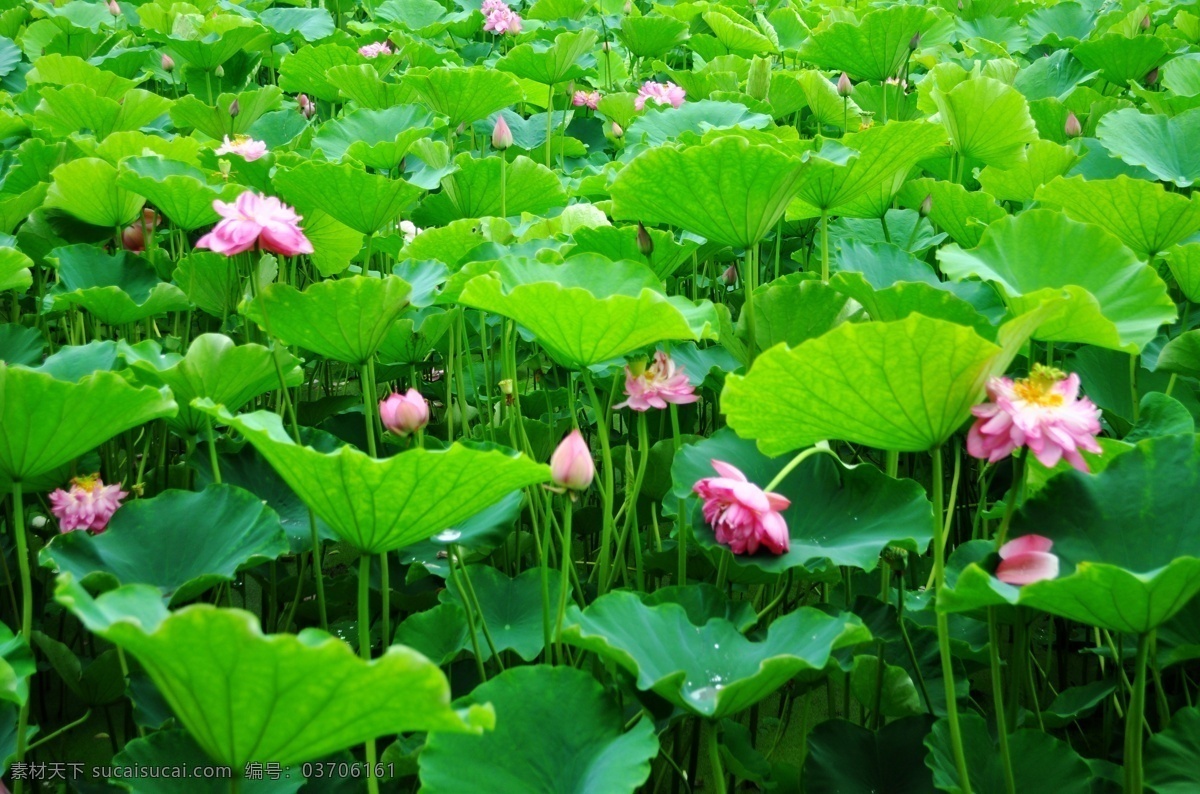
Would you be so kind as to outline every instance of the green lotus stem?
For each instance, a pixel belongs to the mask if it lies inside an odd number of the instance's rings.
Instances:
[[[554,85],[549,83],[548,90],[547,115],[547,135],[545,145],[546,149],[545,156],[545,167],[551,168],[551,142],[553,126],[553,105]]]
[[[222,484],[218,456],[215,447],[215,440],[211,416],[205,415],[206,423],[207,444],[214,483],[219,485]]]
[[[757,347],[755,307],[754,306],[754,292],[756,288],[758,279],[758,268],[755,253],[755,246],[751,245],[746,248],[744,261],[745,301],[743,309],[746,313],[748,337],[747,347],[749,357],[752,363]]]
[[[370,609],[369,605],[370,595],[369,581],[371,555],[363,554],[360,558],[358,576],[358,625],[360,657],[369,662],[371,658],[370,627]],[[374,768],[376,761],[376,745],[374,737],[365,741],[365,755],[368,766],[367,781],[370,794],[378,794],[378,781],[374,774]]]
[[[1002,692],[1002,678],[999,648],[999,634],[996,607],[988,607],[989,652],[993,693],[993,702],[1005,784],[1007,794],[1016,794],[1015,782],[1009,746],[1007,725]]]
[[[1013,514],[1017,503],[1023,494],[1026,474],[1026,448],[1022,447],[1014,458],[1014,480],[1010,490],[1010,497],[1005,507],[1005,512],[996,535],[996,542],[998,547],[1004,545]]]
[[[538,549],[542,603],[543,648],[544,660],[548,663],[552,663],[553,619],[551,613],[551,600],[549,580],[550,561],[549,554],[551,539],[552,510],[547,509],[547,519],[544,525],[544,533]],[[530,514],[534,524],[534,536],[538,537],[538,530],[536,518],[536,512],[531,499]],[[543,491],[546,502],[553,498],[548,491]]]
[[[35,742],[29,745],[28,750],[31,751],[44,744],[80,725],[87,721],[92,713],[90,707],[80,718],[42,737]]]
[[[687,560],[686,527],[687,517],[685,511],[685,500],[681,498],[678,500],[676,517],[677,529],[677,585],[684,585],[687,581]],[[677,405],[673,404],[668,405],[672,427],[674,451],[677,455],[682,445]]]
[[[649,455],[649,443],[645,412],[637,412],[639,441],[639,463],[631,488],[627,490],[625,503],[622,509],[624,513],[623,527],[617,541],[616,560],[623,559],[625,544],[630,532],[637,534],[636,502],[641,490]],[[644,590],[644,575],[641,558],[640,537],[635,537],[634,544],[637,584],[639,590]],[[617,578],[615,568],[611,579]],[[608,581],[608,587],[612,587],[614,581]]]
[[[26,644],[30,643],[32,631],[32,580],[29,564],[23,500],[23,483],[15,479],[12,484],[13,512],[13,532],[22,588],[21,637]],[[19,710],[15,755],[13,759],[13,765],[22,763],[26,748],[26,738],[32,689]],[[14,781],[15,794],[22,794],[24,787],[24,780],[19,778]]]
[[[1135,677],[1126,718],[1124,753],[1125,794],[1140,794],[1144,791],[1143,752],[1143,722],[1145,707],[1146,678],[1148,654],[1154,631],[1139,634],[1135,664]]]
[[[367,451],[371,458],[377,457],[377,452],[372,411],[374,396],[371,390],[370,381],[366,363],[360,367],[360,385],[362,394],[364,414],[364,424],[367,446]]]
[[[446,412],[447,442],[453,442],[455,425],[454,419],[453,402],[454,395],[453,388],[456,345],[456,324],[451,323],[448,330],[448,345],[446,366],[444,367],[445,387],[445,396],[444,400]]]
[[[501,161],[500,170],[500,191],[501,213],[501,218],[507,218],[506,203],[506,172],[507,162],[504,150],[500,151],[500,157]]]
[[[1137,385],[1138,357],[1138,353],[1131,353],[1129,367],[1133,424],[1136,424],[1140,418],[1140,403]]]
[[[382,612],[381,616],[382,622],[381,646],[386,649],[391,643],[390,620],[390,590],[388,556],[387,550],[380,553],[379,558],[381,569],[381,598]]]
[[[558,664],[563,664],[565,657],[562,642],[561,634],[570,584],[570,576],[572,572],[573,562],[571,554],[572,530],[572,519],[573,507],[569,498],[564,495],[562,500],[563,510],[562,533],[562,579],[559,592],[553,632],[557,649]]]
[[[918,662],[914,647],[908,633],[903,620],[905,596],[905,577],[901,575],[896,578],[898,584],[897,617],[897,623],[910,662],[917,678],[917,684],[925,704],[926,712],[933,715],[933,708],[921,668]]]
[[[1169,379],[1167,386],[1165,390],[1165,395],[1170,397],[1175,386],[1177,378],[1177,373],[1172,373]]]
[[[949,633],[948,614],[936,609],[936,623],[939,649],[945,687],[947,719],[950,729],[952,750],[962,792],[968,794],[972,792],[959,722]],[[944,476],[941,446],[937,446],[931,451],[932,461],[932,490],[935,524],[933,577],[936,597],[940,596],[945,583],[945,568],[943,482]]]
[[[502,673],[505,669],[483,613],[481,603],[474,589],[466,566],[462,564],[462,547],[456,547],[459,553],[460,573],[465,590],[459,589],[465,603],[469,598],[469,603],[477,612],[481,629],[493,658]]]
[[[829,243],[828,226],[828,210],[822,210],[819,223],[821,239],[822,282],[828,283],[830,278]]]
[[[600,403],[589,370],[585,367],[582,371],[583,378],[593,409],[596,420],[597,431],[601,445],[604,480],[601,490],[603,503],[601,543],[599,561],[599,595],[604,595],[611,577],[613,534],[614,473],[607,416]]]
[[[458,579],[456,560],[458,554],[457,547],[451,546],[448,550],[448,561],[451,580],[462,597],[464,612],[468,626],[469,638],[481,683],[487,680],[486,670],[483,663],[481,651],[475,626],[474,616],[470,605],[466,598],[462,587]]]
[[[832,456],[840,462],[840,458],[830,448],[826,442],[818,442],[817,444],[801,452],[785,465],[766,487],[764,491],[771,492],[797,467],[806,459],[818,453],[826,453]]]
[[[725,776],[720,757],[720,746],[718,729],[715,722],[708,722],[708,751],[713,781],[712,790],[718,794],[726,794],[727,788]]]

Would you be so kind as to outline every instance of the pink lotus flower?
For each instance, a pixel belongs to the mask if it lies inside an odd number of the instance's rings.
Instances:
[[[519,15],[506,6],[502,8],[497,8],[488,13],[483,27],[484,31],[493,33],[497,35],[516,34],[521,32],[523,20]]]
[[[1016,538],[1004,544],[999,550],[1001,561],[995,572],[996,577],[1003,582],[1014,585],[1024,585],[1057,577],[1059,572],[1059,558],[1050,551],[1054,542],[1050,539],[1036,534],[1031,534]]]
[[[380,403],[379,410],[382,423],[389,431],[398,436],[405,437],[425,427],[430,419],[428,402],[416,389],[410,388],[404,394],[394,393]]]
[[[574,92],[572,99],[572,104],[577,107],[586,107],[592,110],[596,110],[602,94],[598,91],[588,91],[578,90]]]
[[[216,155],[237,154],[248,162],[254,161],[264,156],[267,152],[267,147],[265,143],[245,135],[237,135],[231,140],[229,136],[224,136],[222,145],[214,151]]]
[[[971,408],[976,421],[969,431],[967,449],[972,456],[994,462],[1003,459],[1019,447],[1028,447],[1043,465],[1053,468],[1063,457],[1078,471],[1088,472],[1088,467],[1080,454],[1080,449],[1095,453],[1103,451],[1094,438],[1101,430],[1099,421],[1100,411],[1087,397],[1079,397],[1080,377],[1038,364],[1029,377],[1014,381],[1007,378],[993,378],[986,387],[990,401]]]
[[[781,513],[790,506],[790,500],[777,493],[767,492],[750,482],[739,469],[723,461],[711,460],[712,465],[720,476],[700,479],[692,488],[704,501],[703,513],[706,520],[713,526],[717,542],[728,546],[734,554],[755,554],[762,545],[776,555],[788,552],[790,539],[786,522]]]
[[[657,83],[653,81],[647,81],[640,87],[635,103],[635,110],[642,111],[648,101],[652,101],[657,105],[662,106],[669,105],[674,108],[678,108],[683,104],[686,94],[683,88],[669,81],[664,84]]]
[[[651,408],[665,409],[668,403],[680,405],[693,403],[699,400],[684,371],[663,351],[657,351],[650,366],[625,366],[625,393],[628,399],[614,406],[614,409],[629,407],[636,411],[646,412]]]
[[[212,231],[197,240],[196,247],[209,249],[227,256],[232,256],[255,248],[287,256],[313,253],[313,247],[298,224],[302,217],[275,197],[269,197],[245,190],[233,204],[214,199],[213,207],[223,218]]]
[[[384,55],[389,55],[394,54],[389,42],[385,41],[368,44],[358,49],[359,54],[364,57],[372,59]]]
[[[97,474],[72,479],[69,490],[57,489],[49,495],[52,513],[59,521],[60,533],[83,529],[98,534],[105,530],[112,516],[120,506],[122,500],[129,495],[116,484],[106,486]]]
[[[483,0],[481,10],[485,16],[499,10],[508,10],[509,8],[508,4],[502,0]]]
[[[546,486],[559,494],[568,491],[584,491],[591,485],[595,475],[595,464],[590,450],[582,435],[578,429],[574,429],[559,444],[550,458],[550,464],[553,486]]]
[[[147,233],[152,234],[160,222],[160,216],[153,209],[145,208],[140,219],[124,229],[122,233],[122,245],[124,249],[136,253],[140,253],[146,249],[145,240]]]

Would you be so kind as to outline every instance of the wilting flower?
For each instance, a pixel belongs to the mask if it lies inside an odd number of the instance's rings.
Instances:
[[[492,138],[492,144],[493,148],[503,151],[512,146],[514,142],[513,135],[509,126],[503,116],[499,115],[493,129]]]
[[[380,402],[379,409],[381,421],[386,428],[395,435],[405,437],[425,427],[429,420],[430,413],[427,401],[416,389],[410,388],[404,394],[394,393]]]
[[[740,470],[728,463],[713,459],[711,463],[719,476],[700,479],[693,487],[693,491],[704,500],[703,513],[706,520],[713,527],[717,541],[729,547],[734,554],[755,554],[761,545],[776,555],[788,552],[790,540],[786,523],[781,512],[790,506],[790,500],[776,493],[766,492],[748,480]]]
[[[690,404],[699,400],[684,371],[663,351],[656,351],[652,365],[646,368],[643,364],[625,367],[625,388],[626,400],[614,406],[614,410],[628,407],[636,411],[644,412],[652,408],[664,409],[669,404]]]
[[[297,215],[294,210],[275,197],[269,197],[245,190],[233,204],[214,199],[213,207],[223,218],[212,231],[197,240],[196,247],[209,249],[227,256],[231,256],[256,248],[287,256],[313,253],[314,249],[299,225],[302,216]]]
[[[359,54],[364,57],[373,59],[382,55],[389,55],[394,54],[389,42],[385,41],[368,44],[358,49]]]
[[[550,464],[553,486],[546,486],[559,494],[568,491],[584,491],[591,485],[595,475],[595,466],[590,449],[578,429],[574,429],[559,444],[550,458]]]
[[[843,98],[847,98],[851,95],[853,88],[852,84],[846,72],[842,72],[836,84],[836,90],[839,96]]]
[[[124,229],[122,233],[122,245],[124,249],[136,253],[142,252],[145,248],[145,238],[147,233],[152,233],[160,221],[160,216],[153,209],[145,208],[140,219]]]
[[[1064,133],[1066,137],[1071,138],[1078,137],[1082,132],[1082,126],[1076,114],[1072,111],[1068,111],[1068,114],[1064,124]]]
[[[116,484],[106,486],[97,474],[72,479],[68,490],[58,489],[50,494],[51,512],[59,521],[60,531],[64,533],[81,529],[99,533],[105,530],[112,516],[120,506],[122,500],[129,495]]]
[[[992,378],[987,387],[989,401],[971,408],[976,420],[968,435],[968,451],[972,456],[994,462],[1004,458],[1020,447],[1027,447],[1044,466],[1053,467],[1064,457],[1076,470],[1087,472],[1089,467],[1080,455],[1080,449],[1095,453],[1103,451],[1094,438],[1100,432],[1099,409],[1087,397],[1079,397],[1080,379],[1075,373],[1067,375],[1061,371],[1038,364],[1028,378],[1013,380],[1006,378]]]
[[[523,19],[505,4],[497,2],[490,4],[486,4],[491,10],[485,10],[486,17],[483,30],[499,35],[521,33]]]
[[[1031,534],[1016,538],[1004,544],[999,550],[1001,561],[995,572],[996,577],[1006,583],[1014,585],[1024,585],[1057,577],[1059,572],[1059,558],[1050,551],[1054,542],[1050,539],[1036,534]]]
[[[657,105],[662,106],[669,105],[674,108],[678,108],[683,104],[686,94],[685,90],[674,83],[669,81],[664,84],[657,83],[653,81],[647,81],[640,88],[635,103],[636,110],[640,111],[644,109],[647,101],[651,101]]]
[[[256,161],[267,153],[267,147],[265,142],[254,139],[246,135],[235,135],[232,141],[229,136],[224,136],[222,145],[215,150],[215,155],[237,154],[248,162]]]
[[[597,90],[589,91],[578,90],[574,92],[572,99],[572,104],[577,107],[586,107],[592,110],[596,110],[602,94]]]

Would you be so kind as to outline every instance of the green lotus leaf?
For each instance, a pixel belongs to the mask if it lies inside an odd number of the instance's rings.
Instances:
[[[821,678],[828,667],[835,664],[832,651],[871,640],[871,634],[856,615],[844,613],[833,615],[805,606],[773,621],[762,641],[748,640],[734,623],[722,616],[709,616],[701,623],[683,605],[667,601],[649,606],[638,593],[614,591],[597,599],[583,611],[573,604],[568,610],[562,634],[565,642],[595,653],[635,676],[639,690],[651,690],[683,709],[709,719],[717,719],[740,712],[769,696],[794,677],[810,682]]]
[[[178,729],[154,730],[142,738],[134,737],[112,759],[113,766],[125,767],[136,773],[141,772],[144,776],[122,777],[119,782],[135,794],[173,794],[180,786],[179,779],[163,776],[163,769],[192,769],[211,765],[212,761],[201,747],[186,731]],[[307,782],[298,769],[294,767],[276,781],[266,774],[260,779],[247,779],[239,781],[239,791],[249,794],[292,794]],[[227,778],[217,776],[188,778],[188,790],[197,794],[226,794],[231,786],[232,775]]]
[[[1095,26],[1098,12],[1077,2],[1070,1],[1046,7],[1039,7],[1024,17],[1034,43],[1045,43],[1056,44],[1082,41],[1090,36]]]
[[[338,164],[309,161],[291,169],[278,171],[274,178],[275,185],[286,200],[302,210],[320,209],[347,226],[364,235],[371,235],[382,229],[415,202],[422,189],[402,179],[390,179],[384,176],[369,173],[348,163]]]
[[[0,248],[0,292],[12,290],[22,293],[29,289],[33,283],[31,267],[34,263],[25,254],[14,248],[5,246]]]
[[[1141,83],[1152,69],[1160,63],[1169,50],[1167,42],[1153,35],[1129,36],[1111,32],[1082,42],[1073,48],[1072,53],[1087,69],[1099,71],[1104,80],[1123,87],[1132,81]]]
[[[478,158],[467,152],[455,158],[456,171],[442,179],[442,191],[428,197],[413,217],[418,224],[441,225],[460,219],[507,215],[512,216],[524,213],[543,214],[552,208],[564,206],[568,199],[558,176],[548,168],[524,156],[518,156],[508,163],[504,177],[503,204],[501,192],[501,158],[497,156]]]
[[[549,468],[521,456],[514,457],[498,448],[483,450],[455,444],[445,451],[410,450],[386,459],[373,459],[348,445],[328,454],[294,443],[284,430],[279,415],[262,411],[235,417],[220,409],[197,400],[197,406],[245,435],[303,501],[341,537],[363,553],[376,553],[401,548],[426,539],[491,506],[512,491],[550,480]]]
[[[1195,759],[1200,756],[1200,709],[1191,707],[1182,709],[1173,714],[1169,726],[1151,736],[1146,745],[1145,775],[1147,785],[1158,794],[1187,794],[1200,786],[1200,770],[1195,763]]]
[[[851,312],[847,305],[846,296],[819,281],[800,274],[789,274],[755,289],[755,339],[758,349],[765,350],[781,342],[794,346],[810,338],[819,336],[845,320]],[[746,316],[739,316],[738,334],[748,333]]]
[[[989,165],[978,173],[978,179],[983,190],[998,200],[1025,203],[1031,202],[1040,187],[1060,176],[1067,174],[1080,158],[1072,148],[1047,140],[1038,140],[1028,146],[1024,160],[1004,169]]]
[[[176,128],[192,128],[216,140],[220,140],[224,137],[247,133],[252,125],[268,112],[279,107],[283,92],[273,85],[259,88],[232,94],[222,94],[217,97],[215,106],[208,105],[195,96],[188,94],[177,100],[171,109],[171,118]],[[239,112],[234,116],[228,111],[236,100]]]
[[[327,278],[341,273],[347,269],[352,261],[363,249],[364,235],[337,220],[322,210],[313,208],[306,211],[304,215],[304,232],[315,250],[310,259],[321,275]]]
[[[157,588],[163,598],[177,604],[191,600],[220,582],[232,581],[240,567],[274,559],[290,550],[277,515],[252,493],[233,486],[212,484],[199,492],[167,490],[152,498],[131,501],[114,514],[105,532],[95,535],[84,532],[70,532],[57,537],[39,553],[43,565],[68,574],[91,588],[111,589],[122,584],[144,584]]]
[[[512,579],[495,568],[485,565],[474,565],[467,568],[465,572],[474,591],[472,595],[479,605],[476,627],[478,646],[485,661],[491,657],[491,648],[479,622],[484,621],[497,651],[510,650],[526,661],[532,661],[542,652],[544,645],[544,631],[542,570],[533,567]],[[451,580],[439,596],[442,603],[463,604],[463,597],[456,582]],[[555,570],[549,577],[549,592],[557,594],[561,586],[561,572]],[[463,636],[464,648],[472,647],[467,631]]]
[[[970,191],[956,183],[925,178],[906,181],[897,196],[899,203],[908,209],[919,209],[927,196],[931,201],[929,219],[961,246],[972,247],[977,245],[987,225],[1007,214],[997,203],[994,197],[983,191]]]
[[[174,285],[160,280],[148,261],[124,251],[112,256],[91,245],[82,244],[55,249],[46,256],[56,267],[59,281],[48,292],[44,299],[47,311],[60,311],[69,306],[80,306],[108,325],[120,326],[171,311],[186,310],[189,304],[183,292]]]
[[[1026,98],[1030,102],[1045,99],[1056,99],[1064,103],[1077,86],[1095,77],[1099,72],[1089,70],[1085,67],[1066,50],[1058,50],[1045,57],[1036,59],[1027,67],[1020,70],[1013,84]]]
[[[704,21],[727,52],[745,57],[777,52],[777,48],[768,37],[752,26],[736,20],[732,14],[724,13],[723,9],[705,12],[701,15]]]
[[[1160,351],[1155,369],[1182,375],[1193,378],[1200,378],[1200,330],[1191,330],[1183,333],[1169,341]]]
[[[47,343],[40,330],[15,323],[0,324],[0,360],[10,365],[23,365],[35,367],[42,361],[42,355]]]
[[[249,762],[299,763],[313,760],[385,734],[409,731],[480,731],[494,724],[492,709],[477,705],[461,713],[451,709],[449,685],[440,670],[417,652],[393,645],[381,658],[364,662],[346,643],[319,630],[307,629],[299,634],[264,635],[254,614],[200,604],[169,613],[155,587],[131,584],[94,598],[69,574],[61,574],[54,594],[58,602],[75,613],[88,629],[136,657],[178,719],[213,761],[242,771]],[[337,720],[329,720],[328,703],[338,702]]]
[[[688,26],[678,20],[660,16],[637,16],[627,15],[622,20],[617,34],[628,50],[636,57],[643,58],[661,56],[669,52],[688,38]]]
[[[34,114],[35,119],[56,135],[65,136],[73,133],[88,132],[102,139],[115,132],[141,129],[168,112],[172,103],[169,99],[141,89],[130,89],[119,100],[100,95],[88,85],[71,85],[60,88],[46,86],[40,90],[41,100]]]
[[[263,25],[277,33],[276,40],[283,40],[299,35],[304,41],[311,42],[332,36],[335,30],[334,21],[329,12],[321,8],[270,8],[260,13],[259,20]]]
[[[236,259],[212,252],[196,251],[183,257],[172,275],[174,281],[187,296],[190,302],[209,314],[222,319],[235,312],[242,295],[243,286]]]
[[[945,320],[974,329],[979,335],[987,339],[994,339],[996,330],[986,317],[966,300],[946,289],[924,282],[900,282],[882,289],[873,286],[863,274],[852,272],[838,272],[832,278],[829,286],[858,302],[872,320],[883,321],[900,320],[916,312],[930,318]]]
[[[844,719],[824,720],[807,736],[808,748],[804,763],[804,777],[809,794],[835,794],[854,791],[870,791],[882,794],[924,794],[933,790],[931,772],[922,761],[925,754],[923,742],[929,728],[929,717],[915,716],[890,722],[875,732]]]
[[[839,21],[814,31],[801,47],[799,54],[802,59],[825,69],[847,72],[853,79],[880,81],[897,76],[911,54],[908,46],[914,35],[928,31],[936,23],[936,17],[927,8],[901,5],[869,11],[857,22]]]
[[[1144,439],[1135,448],[1116,456],[1103,470],[1089,476],[1072,470],[1054,477],[1016,512],[1010,533],[1012,538],[1033,532],[1051,539],[1061,567],[1058,578],[1020,587],[1005,584],[991,575],[997,558],[980,556],[977,551],[965,560],[955,582],[939,596],[938,609],[949,612],[970,611],[997,604],[1027,605],[1056,615],[1114,631],[1143,634],[1166,622],[1200,590],[1200,518],[1191,507],[1191,492],[1200,482],[1200,450],[1193,434]]]
[[[19,633],[14,634],[7,625],[0,623],[0,701],[5,701],[19,706],[25,703],[29,695],[29,679],[36,671],[36,664],[29,646]]]
[[[316,282],[302,292],[284,283],[274,283],[242,305],[242,312],[271,335],[290,345],[296,345],[329,358],[351,364],[363,364],[372,357],[385,338],[392,323],[406,308],[411,289],[408,283],[395,276],[384,277],[353,276],[337,280]]]
[[[209,185],[203,172],[184,163],[158,156],[128,158],[122,161],[118,169],[117,185],[143,196],[176,226],[188,232],[215,223],[220,217],[212,205],[215,200],[232,202],[242,190],[240,186],[230,183],[219,186]]]
[[[1162,68],[1161,77],[1163,86],[1178,96],[1189,97],[1200,95],[1200,57],[1194,53],[1170,59]]]
[[[1018,164],[1024,157],[1026,145],[1038,140],[1038,134],[1026,100],[1018,90],[999,80],[986,77],[975,77],[959,83],[946,92],[934,85],[931,96],[937,107],[939,118],[949,134],[952,146],[958,155],[1001,168],[1009,168]]]
[[[554,86],[584,76],[585,72],[577,62],[592,50],[600,35],[593,29],[584,28],[575,32],[564,32],[557,35],[552,45],[542,42],[520,44],[509,50],[496,64],[497,69],[543,85]]]
[[[120,375],[102,370],[85,376],[75,382],[65,381],[43,372],[0,364],[0,419],[5,430],[0,439],[0,476],[6,483],[14,480],[31,481],[66,464],[123,431],[154,419],[174,415],[177,406],[167,392],[152,388],[136,388]]]
[[[339,99],[338,85],[327,74],[332,68],[344,66],[357,66],[365,63],[366,59],[353,48],[337,43],[324,44],[302,47],[283,59],[279,67],[279,88],[288,93],[304,93],[328,102],[333,102]]]
[[[51,52],[41,56],[34,61],[33,66],[24,76],[28,85],[47,84],[58,86],[85,85],[97,95],[118,101],[129,91],[138,85],[138,81],[127,79],[113,72],[105,70],[77,56]]]
[[[282,347],[272,350],[254,343],[237,345],[230,338],[220,334],[209,333],[197,336],[190,345],[185,356],[164,351],[150,339],[131,347],[123,342],[125,361],[150,385],[169,387],[180,406],[179,414],[168,420],[168,424],[183,435],[197,434],[206,427],[206,416],[191,407],[191,400],[206,397],[230,411],[236,411],[256,396],[280,388],[279,372],[289,388],[299,385],[304,377],[299,361]]]
[[[701,134],[711,129],[728,129],[732,128],[759,129],[770,127],[772,120],[768,114],[754,112],[739,102],[705,100],[689,101],[679,108],[648,109],[632,121],[626,129],[626,140],[656,146],[679,138],[686,132]]]
[[[406,75],[405,81],[410,83],[424,101],[434,112],[448,117],[448,125],[451,129],[486,118],[501,109],[523,101],[525,97],[517,80],[506,72],[484,68],[440,67],[423,74]]]
[[[211,19],[192,39],[172,35],[167,46],[171,52],[199,70],[210,72],[227,62],[257,39],[264,38],[269,45],[269,38],[264,36],[264,29],[251,21],[234,16],[224,15]]]
[[[1146,168],[1158,179],[1173,183],[1179,187],[1188,187],[1200,180],[1200,153],[1189,144],[1200,135],[1200,108],[1192,109],[1170,118],[1164,115],[1149,115],[1132,108],[1123,108],[1105,114],[1097,128],[1097,137],[1110,153],[1132,166]]]
[[[581,368],[616,359],[657,342],[668,340],[698,340],[712,334],[717,321],[710,302],[693,303],[684,297],[664,295],[660,283],[646,266],[630,261],[611,262],[595,255],[580,255],[560,265],[545,265],[529,259],[510,259],[498,262],[492,270],[468,280],[457,303],[509,317],[535,334],[538,344],[565,367]]]
[[[408,30],[416,32],[434,25],[446,16],[446,9],[433,0],[389,0],[378,7],[376,14],[380,18],[398,23]],[[446,25],[442,25],[439,29],[444,29]]]
[[[1001,327],[996,345],[967,327],[913,313],[901,321],[843,324],[792,349],[782,344],[762,353],[745,376],[728,376],[722,402],[729,424],[743,437],[756,439],[764,454],[774,456],[830,438],[896,451],[926,451],[947,441],[970,415],[970,409],[982,396],[988,378],[1002,374],[1036,326],[1059,307],[1049,304]]]
[[[956,280],[974,276],[996,283],[1013,313],[1021,315],[1050,296],[1067,292],[1071,297],[1065,312],[1038,328],[1034,338],[1053,341],[1081,342],[1119,350],[1138,351],[1155,337],[1161,325],[1176,318],[1176,310],[1159,275],[1116,238],[1099,226],[1073,221],[1060,212],[1040,209],[1000,219],[989,226],[977,247],[966,251],[952,244],[937,251],[943,273]]]
[[[653,244],[652,254],[645,258],[637,244],[637,226],[627,226],[620,227],[604,225],[596,227],[581,227],[574,230],[572,237],[576,244],[567,257],[587,253],[598,254],[614,261],[625,259],[635,261],[644,259],[660,280],[665,280],[676,272],[685,262],[689,261],[701,244],[698,240],[687,237],[678,242],[670,232],[654,229],[647,229]]]
[[[384,363],[414,365],[424,362],[436,345],[458,318],[458,312],[454,310],[447,311],[433,308],[425,308],[417,311],[414,317],[402,318],[393,323],[379,349],[380,360]]]
[[[399,105],[412,103],[418,100],[418,96],[411,85],[383,81],[375,68],[369,64],[335,66],[327,71],[327,77],[338,89],[342,96],[355,102],[359,107],[372,110],[382,110]]]
[[[45,206],[60,209],[87,223],[111,229],[131,223],[138,217],[145,202],[144,198],[119,186],[117,168],[98,158],[82,158],[64,163],[51,171],[53,181],[48,190]]]
[[[877,566],[881,552],[888,546],[902,547],[918,555],[924,551],[932,538],[933,511],[922,487],[913,481],[891,479],[871,465],[845,466],[822,454],[811,457],[789,474],[774,490],[790,499],[792,504],[783,514],[789,528],[790,546],[786,554],[733,555],[734,564],[776,573],[796,568],[817,573],[848,565],[869,571]],[[704,520],[699,499],[691,498],[693,485],[702,478],[716,476],[711,461],[720,460],[738,467],[750,481],[765,487],[786,466],[787,460],[765,458],[752,441],[740,439],[730,429],[722,429],[710,438],[681,448],[672,465],[672,498],[689,499],[688,514],[694,539],[705,549],[725,548],[717,543],[712,527]]]
[[[837,91],[836,84],[818,70],[803,70],[797,73],[790,73],[802,93],[804,104],[820,124],[848,131],[857,129],[862,126],[863,110],[854,100],[840,96]],[[776,84],[773,80],[769,97],[774,108],[775,102]]]
[[[646,781],[659,748],[652,719],[641,719],[626,732],[623,710],[590,674],[567,667],[536,666],[510,669],[477,687],[468,698],[469,703],[489,702],[495,711],[497,729],[476,738],[434,731],[428,739],[419,759],[421,790],[433,794],[461,793],[464,780],[487,780],[487,790],[496,794],[632,794]],[[545,726],[570,724],[570,729],[560,732],[556,741],[546,742]]]
[[[322,125],[313,138],[313,149],[320,149],[328,160],[338,160],[349,157],[369,167],[386,171],[396,167],[404,157],[413,142],[432,133],[433,115],[426,109],[417,105],[401,105],[383,110],[360,109]]]
[[[651,223],[667,223],[700,235],[712,242],[738,247],[746,247],[759,241],[774,227],[799,189],[806,164],[799,159],[766,145],[753,145],[739,137],[726,137],[704,146],[680,147],[664,146],[646,151],[621,170],[611,188],[614,217]]]
[[[1167,263],[1171,272],[1184,296],[1193,301],[1200,301],[1200,243],[1187,243],[1174,246],[1163,254],[1163,258]]]

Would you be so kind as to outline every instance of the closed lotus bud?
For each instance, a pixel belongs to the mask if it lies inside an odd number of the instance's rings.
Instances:
[[[492,138],[492,144],[493,148],[502,151],[512,146],[514,141],[512,133],[503,116],[499,116],[493,129]]]
[[[731,265],[720,275],[719,280],[724,284],[730,286],[736,284],[738,276],[736,265]]]
[[[1076,114],[1072,111],[1068,111],[1068,114],[1064,124],[1064,134],[1069,138],[1074,138],[1082,135],[1082,126]]]
[[[1146,74],[1144,81],[1148,87],[1157,83],[1159,75],[1159,69],[1156,67]]]
[[[429,420],[430,415],[428,403],[417,390],[410,388],[404,394],[393,393],[379,404],[380,420],[388,430],[398,436],[405,437],[425,427]]]
[[[931,213],[933,205],[932,194],[927,194],[919,206],[919,213],[921,217],[928,217]]]
[[[108,0],[107,6],[110,13],[114,16],[120,16],[122,12],[116,0]]]
[[[35,529],[42,529],[48,524],[48,520],[45,516],[39,515],[32,518],[30,522],[31,526]]]
[[[964,9],[963,0],[958,0],[957,6],[957,10],[961,12]]]
[[[297,102],[300,112],[305,119],[310,119],[315,115],[316,109],[315,105],[306,95],[302,93],[297,96]]]
[[[214,75],[219,78],[223,78],[225,75],[225,71],[222,65],[218,65],[214,71]]]
[[[1151,25],[1151,17],[1147,13],[1140,22],[1140,28],[1144,31],[1150,30]]]
[[[606,40],[602,44],[602,51],[606,53],[611,52],[612,48],[611,42]]]
[[[915,51],[919,47],[921,35],[919,31],[913,35],[908,44],[909,51]]]
[[[559,488],[574,491],[586,490],[591,484],[595,475],[595,466],[591,452],[578,429],[575,429],[563,439],[551,456],[550,465],[553,484]]]
[[[237,117],[240,113],[240,104],[236,98],[230,105],[228,111],[231,118]]]
[[[163,54],[161,60],[161,67],[164,71],[169,73],[173,71],[175,67],[175,64],[172,58],[168,54]]]
[[[846,72],[842,72],[837,81],[836,88],[837,92],[840,97],[846,98],[850,96],[852,92],[852,84]]]
[[[503,395],[508,396],[513,393],[513,383],[512,379],[503,379],[499,381],[499,389]]]
[[[769,91],[771,78],[771,65],[769,60],[756,55],[752,60],[747,81],[747,94],[758,100],[766,100]]]
[[[614,121],[611,126],[611,133],[613,137],[619,139],[623,138],[624,132],[621,126]]]
[[[629,0],[623,5],[623,13],[627,15],[632,14],[632,2]]]
[[[651,257],[654,248],[653,241],[643,223],[639,221],[637,225],[637,233],[636,238],[639,251],[647,258]]]

